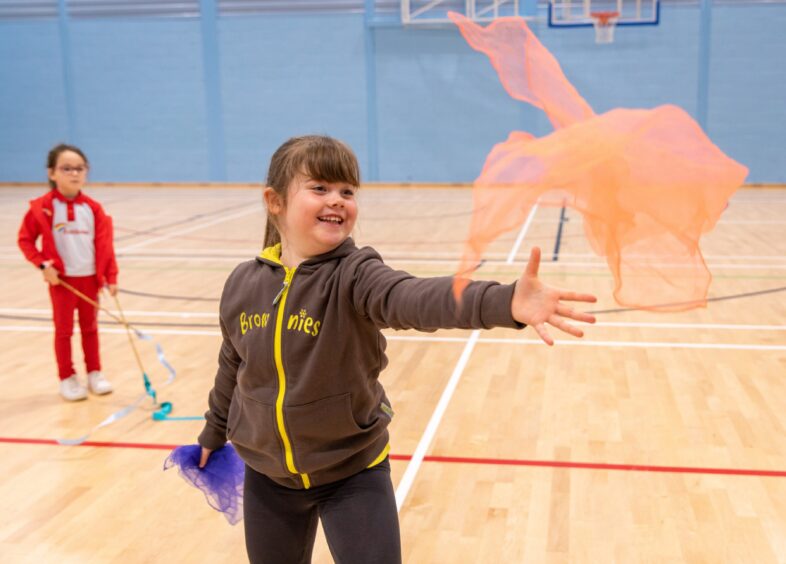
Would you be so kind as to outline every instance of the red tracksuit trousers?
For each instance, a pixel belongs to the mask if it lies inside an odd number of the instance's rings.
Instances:
[[[54,344],[59,376],[62,381],[76,373],[72,359],[71,338],[73,334],[74,318],[74,309],[78,311],[79,324],[81,333],[81,339],[87,372],[100,370],[99,344],[96,308],[61,285],[49,285],[49,291],[52,302],[55,331]],[[98,302],[98,284],[96,276],[70,277],[61,274],[61,279],[93,300]]]

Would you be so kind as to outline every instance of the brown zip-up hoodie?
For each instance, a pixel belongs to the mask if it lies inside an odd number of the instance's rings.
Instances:
[[[332,251],[303,262],[295,269],[285,268],[279,260],[280,246],[268,248],[257,259],[240,264],[226,281],[220,304],[220,323],[223,339],[214,387],[209,396],[209,409],[199,443],[206,448],[218,449],[229,439],[242,459],[252,468],[284,486],[301,489],[337,481],[383,461],[389,449],[387,427],[394,413],[377,376],[388,365],[382,328],[430,330],[444,328],[524,327],[513,319],[510,311],[514,285],[501,285],[495,282],[472,282],[463,293],[461,309],[457,309],[452,290],[453,277],[419,278],[386,266],[377,252],[368,247],[358,249],[351,238]]]

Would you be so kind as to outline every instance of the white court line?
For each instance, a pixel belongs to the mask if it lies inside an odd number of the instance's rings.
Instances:
[[[224,247],[220,249],[190,248],[157,248],[153,251],[145,251],[137,252],[124,250],[124,258],[148,258],[166,255],[170,258],[175,258],[192,253],[198,253],[204,260],[225,258],[229,255],[255,257],[260,249],[253,247],[246,247],[228,248]],[[380,252],[386,260],[447,259],[457,261],[461,258],[456,251],[398,251]],[[704,254],[704,258],[709,261],[719,260],[726,261],[742,260],[761,261],[786,261],[786,254],[776,255],[712,255]],[[601,258],[592,253],[560,253],[561,257],[576,259],[597,259],[592,264],[605,265]],[[9,253],[0,255],[0,258],[24,260],[17,246],[0,246],[0,252]],[[507,264],[512,264],[510,257],[517,253],[490,252],[485,255],[487,259],[501,261],[504,256]],[[625,258],[644,259],[657,257],[650,255],[631,255]],[[360,245],[364,244],[362,240],[356,242]],[[520,243],[518,239],[515,244],[519,247]],[[457,246],[462,245],[461,241],[456,243]],[[710,262],[709,266],[718,266]]]
[[[480,331],[474,330],[467,341],[457,364],[441,396],[425,430],[408,464],[404,474],[395,491],[397,508],[399,512],[403,506],[409,492],[425,456],[433,440],[445,412],[473,350],[479,339]],[[518,236],[516,244],[519,245],[523,239],[534,217],[537,205],[535,205]],[[398,340],[395,336],[386,338],[393,340]]]
[[[124,256],[131,257],[140,257],[151,256],[151,254],[160,255],[168,255],[175,256],[192,253],[203,255],[210,255],[218,258],[226,255],[230,253],[239,254],[249,254],[253,257],[259,253],[259,248],[249,247],[222,248],[218,250],[214,249],[202,249],[201,248],[158,248],[149,251],[133,252],[129,252]],[[394,258],[398,255],[402,255],[405,258],[415,257],[420,258],[431,258],[436,257],[449,259],[451,258],[457,261],[461,258],[456,251],[414,251],[410,252],[398,251],[392,251],[390,252],[380,253],[386,258]],[[501,259],[507,256],[507,253],[501,253],[489,253],[489,255],[497,257]],[[20,257],[22,256],[17,247],[9,247],[10,252],[16,251],[15,257]],[[366,244],[361,240],[355,240],[359,247]],[[463,242],[456,242],[457,247],[463,245]],[[260,247],[262,242],[262,237],[260,234]]]
[[[771,203],[782,204],[786,204],[786,199],[782,199],[748,198],[732,198],[731,201],[732,204],[758,204],[763,203],[767,204]]]
[[[143,333],[150,335],[178,335],[182,336],[186,335],[195,336],[221,336],[220,330],[210,330],[154,329],[150,330],[144,327]],[[49,327],[14,325],[0,325],[0,332],[49,333],[53,333],[53,328]],[[125,328],[107,328],[101,327],[99,332],[109,334],[118,334],[127,335]],[[79,327],[74,327],[74,334],[80,333]]]
[[[731,264],[720,264],[707,262],[707,266],[711,269],[715,268],[734,269],[786,269],[786,263],[782,264],[741,264],[737,263]],[[549,262],[541,263],[541,267],[545,267],[561,265],[565,267],[574,267],[593,268],[608,269],[608,265],[604,262]],[[676,263],[653,263],[646,266],[651,267],[656,266],[677,269],[693,269],[694,265],[687,265]],[[516,261],[512,264],[518,264],[523,263],[526,261]],[[495,261],[487,261],[487,264],[497,262]]]
[[[786,255],[783,254],[779,255],[713,255],[703,254],[704,259],[711,260],[757,260],[766,261],[770,260],[777,261],[786,261]],[[560,253],[560,256],[572,258],[599,258],[598,256],[592,253],[578,253],[574,254],[568,253]],[[626,258],[630,259],[634,258],[638,259],[657,258],[655,255],[627,255]]]
[[[395,492],[397,508],[400,512],[425,456],[435,435],[440,423],[478,339],[480,331],[474,330],[466,344],[459,359],[423,434],[401,479]]]
[[[786,325],[762,324],[725,324],[703,323],[688,323],[630,322],[622,322],[600,321],[593,324],[587,324],[577,321],[576,324],[597,327],[645,328],[662,329],[693,329],[716,330],[751,331],[786,331]],[[189,312],[177,311],[129,310],[123,310],[127,316],[150,317],[197,318],[218,318],[218,311],[193,311]],[[0,307],[0,314],[16,314],[51,315],[51,309],[37,308],[6,308]],[[104,312],[99,312],[99,316],[105,316]],[[459,341],[464,342],[465,338],[458,338]],[[396,335],[388,338],[396,338]]]
[[[786,351],[786,345],[764,345],[753,343],[702,343],[653,341],[609,341],[587,340],[555,340],[555,346],[568,346],[604,348],[657,348],[727,350]],[[469,341],[462,337],[411,336],[384,335],[387,341],[452,343],[468,345]],[[221,333],[217,330],[192,330],[176,329],[144,328],[143,332],[151,336],[161,335],[202,336],[220,337]],[[473,344],[530,345],[545,346],[540,339],[486,338],[476,337]],[[49,326],[9,325],[0,325],[0,332],[53,333],[53,328]],[[100,331],[109,334],[126,334],[126,330],[118,327],[108,328],[101,327]],[[78,328],[74,328],[75,333],[79,332]],[[443,395],[448,391],[446,387]]]
[[[585,268],[608,269],[608,265],[604,262],[578,262],[546,261],[541,263],[541,269],[561,269],[567,267],[580,267]],[[753,269],[786,269],[786,264],[718,264],[708,263],[708,268],[713,269],[730,269],[734,270]],[[389,263],[436,264],[438,265],[445,264],[455,265],[458,261],[458,256],[455,260],[441,259],[396,258],[386,258],[384,262]],[[512,263],[504,263],[500,260],[496,259],[489,259],[485,260],[485,265],[495,265],[504,264],[521,265],[526,264],[527,260],[516,260]],[[665,263],[648,265],[678,269],[688,269],[694,267],[677,264],[672,264]]]
[[[703,343],[669,342],[617,341],[575,340],[555,340],[555,346],[604,347],[643,348],[668,348],[742,350],[780,351],[786,349],[786,345],[770,345],[727,343]],[[482,344],[535,345],[545,345],[540,339],[487,338],[480,338],[476,341]],[[425,338],[405,336],[386,336],[386,340],[411,341],[425,340],[447,342],[464,342],[462,338],[440,337],[431,337]]]
[[[780,225],[786,223],[786,220],[720,220],[717,224],[732,225]]]
[[[258,253],[244,255],[187,257],[189,256],[173,256],[123,255],[123,251],[118,251],[118,256],[124,263],[137,262],[171,262],[175,261],[195,263],[208,262],[225,262],[236,263],[246,260],[252,260]],[[388,264],[449,265],[455,267],[461,259],[457,256],[453,259],[423,258],[398,258],[383,255],[384,261]],[[558,270],[575,267],[605,270],[609,268],[607,264],[602,262],[578,262],[546,261],[541,263],[541,270]],[[743,263],[727,264],[718,264],[708,263],[708,268],[713,269],[742,270],[750,269],[759,270],[786,270],[786,264],[747,264]],[[525,265],[527,260],[516,260],[510,264],[501,259],[487,258],[484,264],[488,266],[493,265]],[[18,255],[0,255],[0,260],[15,263],[28,264],[20,254]],[[687,269],[693,267],[677,264],[658,264],[657,266],[679,269]],[[156,240],[142,241],[140,244],[150,244]],[[184,254],[194,250],[195,249],[183,250]],[[172,233],[173,238],[179,234]]]
[[[200,230],[213,225],[255,213],[259,213],[262,208],[261,204],[231,215],[221,217],[210,221],[192,226],[190,227],[146,240],[124,247],[115,250],[118,254],[154,243],[189,233],[195,231]]]
[[[250,247],[224,248],[219,250],[195,248],[158,248],[153,251],[129,252],[130,246],[117,251],[124,259],[155,260],[168,260],[175,259],[199,261],[244,259],[256,257],[260,249]],[[704,255],[710,268],[762,268],[777,267],[786,268],[786,255]],[[461,257],[454,251],[394,251],[381,253],[386,261],[437,263],[457,263]],[[600,257],[591,253],[560,253],[564,257],[582,259],[597,259],[590,262],[561,262],[567,266],[587,266],[607,269],[607,263]],[[517,264],[527,262],[524,260],[514,261],[515,253],[490,252],[485,254],[486,263],[502,263],[505,256],[505,264]],[[783,261],[783,264],[736,264],[714,263],[713,260],[738,260]],[[10,254],[0,254],[0,259],[15,259],[23,263],[23,257],[15,246],[0,246],[0,251],[9,251]],[[655,263],[651,266],[681,267],[690,268],[679,263]],[[650,255],[632,255],[627,258],[658,258]],[[522,240],[518,238],[515,243],[516,253]],[[216,222],[225,221],[233,217],[219,218]],[[559,265],[546,262],[542,266]],[[174,236],[181,233],[166,234],[166,237]],[[193,229],[201,229],[204,224]],[[200,256],[190,257],[192,253]],[[357,242],[362,245],[362,241]]]
[[[192,247],[158,248],[150,250],[136,251],[126,251],[126,256],[145,256],[170,255],[174,256],[183,254],[196,253],[203,255],[209,255],[217,257],[225,256],[229,253],[252,253],[253,257],[259,252],[259,248],[250,246],[250,242],[240,243],[248,246],[240,246],[229,249],[227,249],[224,242],[217,240],[215,242],[224,246],[217,249],[206,248],[202,247]],[[262,240],[262,234],[259,237],[260,247]]]
[[[200,318],[218,318],[218,312],[155,311],[145,310],[124,310],[123,313],[127,316],[152,317]],[[0,307],[0,314],[23,314],[52,315],[52,309],[24,308],[4,308]],[[99,316],[107,317],[103,311],[99,311]],[[113,313],[119,316],[119,312],[106,308]]]
[[[188,262],[210,262],[215,261],[226,262],[250,260],[258,255],[259,250],[247,249],[226,249],[221,253],[213,251],[190,248],[178,250],[155,250],[155,254],[149,253],[129,253],[125,250],[117,251],[118,258],[128,261],[171,261],[176,260]],[[420,264],[445,264],[456,265],[461,258],[455,253],[422,253],[414,252],[401,256],[397,253],[389,253],[381,252],[386,263],[392,262]],[[708,256],[708,268],[744,269],[748,268],[763,269],[786,269],[786,263],[712,263]],[[543,268],[582,267],[608,269],[607,263],[599,261],[587,262],[555,262],[547,261],[542,263]],[[527,259],[511,261],[509,257],[503,261],[502,253],[486,253],[485,264],[495,264],[516,265],[525,264]],[[20,252],[0,255],[0,260],[27,264]],[[660,263],[651,265],[676,268],[691,268],[693,267],[674,263]],[[786,256],[774,257],[749,257],[752,259],[778,261],[786,261]],[[573,258],[590,258],[594,255],[564,255]],[[728,260],[746,260],[741,257],[719,257]],[[200,256],[187,256],[197,252]]]
[[[212,259],[229,258],[255,257],[259,254],[262,242],[260,237],[260,248],[246,248],[242,247],[234,248],[229,248],[225,247],[221,250],[216,251],[208,249],[191,248],[170,250],[158,249],[148,251],[138,252],[131,251],[122,253],[122,258],[160,258],[175,259],[182,256],[187,260],[191,258],[205,259],[208,260]],[[197,257],[190,257],[189,255],[200,255]]]
[[[174,255],[170,257],[134,256],[126,256],[122,254],[118,254],[117,258],[124,263],[137,262],[161,262],[174,263],[178,262],[193,263],[200,263],[204,262],[215,263],[225,263],[238,264],[246,260],[252,260],[259,253],[254,253],[249,255],[221,257],[178,257]]]
[[[119,257],[126,261],[165,261],[180,260],[190,262],[210,262],[217,261],[221,262],[243,260],[243,258],[237,255],[228,257],[200,257],[176,256],[166,257],[141,255]],[[398,257],[387,255],[382,255],[386,263],[450,265],[455,266],[460,259],[459,255],[452,259],[403,257]],[[608,265],[604,262],[555,262],[548,261],[540,263],[542,269],[558,269],[574,267],[602,269],[608,269]],[[726,264],[718,264],[708,263],[709,269],[729,269],[733,270],[754,269],[770,269],[781,270],[786,269],[786,264],[746,264],[742,263]],[[497,258],[486,258],[485,265],[525,265],[528,259],[516,260],[510,263]],[[688,269],[694,267],[681,264],[663,263],[648,265],[678,269]],[[20,259],[20,256],[0,256],[0,258],[7,258]],[[256,254],[247,256],[248,260],[253,259]]]
[[[184,199],[183,195],[167,195],[151,196],[152,192],[143,189],[144,195],[138,197],[131,194],[124,194],[119,200],[115,202],[118,206],[127,203],[132,203],[136,204],[153,200],[157,202],[173,201],[179,204],[183,203]],[[247,203],[251,204],[258,203],[260,199],[256,197],[239,197],[244,195],[240,195],[236,194],[232,195],[200,196],[194,196],[192,191],[187,198],[189,203],[194,202],[205,202],[218,201],[224,203]],[[225,188],[220,189],[225,191]]]
[[[515,258],[526,234],[533,220],[539,204],[535,203],[532,208],[516,239],[515,243],[507,257],[506,264],[513,264]]]
[[[594,324],[585,324],[600,327],[617,327],[640,328],[673,329],[700,329],[723,330],[758,331],[786,331],[786,325],[758,325],[744,324],[680,323],[633,322],[597,322]],[[582,324],[580,321],[576,323]]]

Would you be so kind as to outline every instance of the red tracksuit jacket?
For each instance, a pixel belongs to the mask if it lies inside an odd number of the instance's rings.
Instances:
[[[44,195],[30,201],[30,208],[23,219],[18,236],[18,244],[28,261],[39,267],[44,261],[51,260],[55,269],[65,274],[65,267],[56,247],[52,232],[53,210],[53,199],[58,198],[66,200],[54,189]],[[112,218],[106,214],[99,203],[80,192],[72,202],[76,204],[86,203],[91,209],[95,219],[95,249],[96,271],[99,287],[105,284],[116,284],[118,271],[114,252]],[[40,251],[36,246],[38,236],[42,236],[42,247]]]

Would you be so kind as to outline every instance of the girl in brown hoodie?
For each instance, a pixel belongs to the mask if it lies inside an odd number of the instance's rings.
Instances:
[[[553,344],[546,323],[579,338],[584,334],[565,319],[594,322],[592,315],[574,311],[562,301],[595,302],[595,297],[546,287],[537,279],[540,251],[534,248],[527,268],[517,283],[508,285],[487,281],[470,282],[457,305],[452,293],[453,277],[420,279],[389,268],[372,248],[357,248],[350,237],[359,212],[355,197],[360,181],[357,159],[344,143],[322,135],[289,139],[273,154],[263,195],[268,211],[264,250],[258,258],[239,265],[227,279],[220,303],[220,322],[223,338],[215,384],[210,393],[205,427],[198,440],[202,447],[201,468],[206,464],[210,453],[230,440],[245,463],[244,514],[246,545],[251,562],[310,563],[318,519],[322,520],[327,542],[337,563],[401,562],[397,509],[390,475],[388,427],[394,412],[377,377],[387,364],[382,328],[430,330],[445,328],[533,327],[547,344]]]

